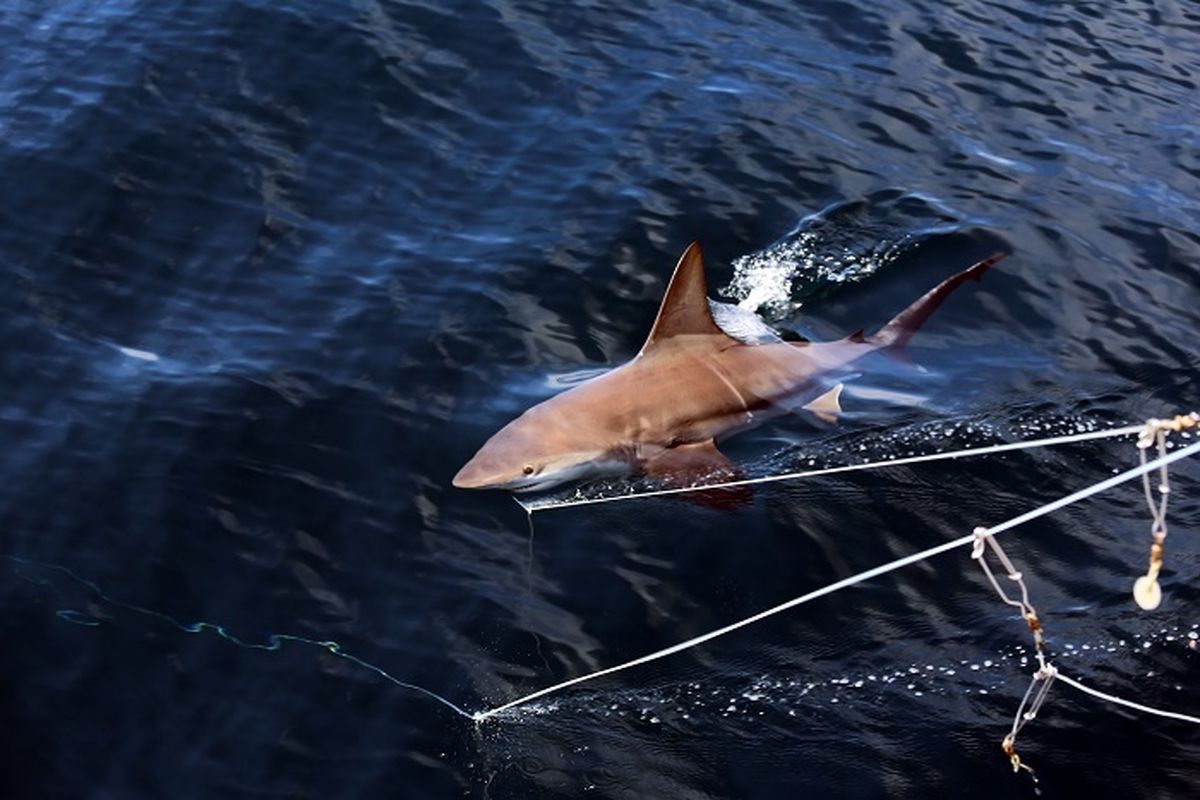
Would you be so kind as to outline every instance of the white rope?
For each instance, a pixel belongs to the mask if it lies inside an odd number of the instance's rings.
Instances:
[[[1156,708],[1118,697],[1087,686],[1059,672],[1056,679],[1084,693],[1105,701],[1124,706],[1138,711],[1166,718],[1174,719],[1200,725],[1200,717],[1185,714]]]
[[[839,580],[746,618],[677,644],[629,661],[555,684],[499,706],[473,715],[475,721],[480,722],[510,709],[573,686],[661,659],[699,645],[816,599],[957,548],[975,544],[979,535],[995,535],[1126,482],[1156,469],[1200,452],[1199,442],[1090,486],[977,533],[972,533]],[[1142,426],[1133,426],[1122,431],[1135,434]]]
[[[574,499],[561,501],[547,500],[524,500],[515,495],[513,499],[529,513],[579,506],[696,492],[726,489],[781,481],[937,461],[984,455],[1136,434],[1143,430],[1144,425],[1132,425],[1119,428],[995,445],[985,447],[908,457],[828,468],[684,487],[676,487],[603,497]]]

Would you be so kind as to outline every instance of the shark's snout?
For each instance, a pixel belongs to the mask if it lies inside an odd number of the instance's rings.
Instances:
[[[468,461],[456,474],[452,480],[453,486],[463,489],[481,489],[488,488],[493,484],[489,479],[490,472],[485,466],[480,464],[478,457]]]
[[[607,471],[589,455],[570,454],[565,458],[559,458],[552,466],[541,459],[530,456],[515,459],[502,448],[495,446],[490,442],[469,461],[455,475],[452,482],[455,487],[463,489],[498,489],[516,492],[528,492],[548,489],[567,481]]]
[[[484,444],[458,472],[452,480],[453,486],[464,489],[499,489],[515,491],[528,491],[542,481],[541,472],[546,460],[543,451],[545,437],[532,435],[536,432],[531,427],[531,418],[527,414],[510,423],[490,438]]]
[[[496,472],[469,461],[455,476],[452,481],[454,486],[461,489],[498,489],[516,492],[526,492],[547,488],[560,483],[562,479],[552,476],[526,475],[522,473],[515,476]]]
[[[517,460],[493,439],[477,452],[455,475],[452,482],[455,487],[465,489],[498,489],[521,490],[536,482],[536,476],[532,474],[535,469],[531,466],[525,466],[525,461]]]
[[[465,489],[480,488],[478,484],[473,480],[471,475],[464,465],[456,474],[452,480],[452,485],[457,488]]]

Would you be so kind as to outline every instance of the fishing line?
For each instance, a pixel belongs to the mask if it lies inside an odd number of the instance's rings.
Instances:
[[[525,592],[532,601],[535,597],[533,586],[534,577],[535,543],[535,529],[532,514],[527,514],[528,530]],[[542,636],[533,630],[528,631],[534,642],[536,652],[547,674],[551,673],[552,669],[546,656],[542,644]]]
[[[1200,452],[1200,441],[1114,476],[995,525],[864,571],[819,588],[746,618],[674,645],[623,663],[561,682],[474,715],[475,722],[481,722],[509,710],[570,687],[656,661],[715,639],[816,599],[946,552],[975,543],[980,534],[990,536],[1006,531],[1172,463]],[[1111,430],[1041,441],[1062,443],[1063,439],[1078,440],[1079,436],[1098,438],[1103,435],[1119,435]],[[1118,431],[1125,434],[1140,432],[1146,426],[1132,426]]]
[[[205,621],[185,623],[167,614],[109,597],[96,583],[79,576],[66,567],[8,555],[2,557],[20,565],[59,572],[92,591],[101,600],[115,606],[164,621],[184,633],[197,634],[209,631],[242,648],[277,652],[288,642],[317,647],[369,670],[397,686],[417,692],[478,723],[567,688],[649,663],[700,645],[816,599],[919,562],[998,534],[1188,457],[1200,453],[1200,441],[1153,460],[1144,460],[1139,466],[992,526],[844,578],[731,624],[627,662],[561,682],[496,707],[472,713],[432,690],[398,679],[384,669],[343,650],[339,643],[289,634],[269,634],[263,642],[248,642],[229,632],[225,626]],[[1134,426],[937,454],[711,485],[573,502],[565,505],[584,505],[590,503],[749,484],[962,457],[1141,433],[1146,426]],[[1093,689],[1056,671],[1055,677],[1075,689],[1100,699],[1154,715],[1200,724],[1200,718],[1140,704]],[[70,609],[62,609],[56,614],[66,621],[88,625],[100,623]],[[528,511],[532,536],[532,516],[537,507],[521,504]]]
[[[528,513],[620,501],[725,489],[844,473],[985,455],[1137,434],[1145,427],[1139,424],[1112,429],[994,445],[983,447],[827,468],[683,487],[675,487],[603,497],[562,500],[525,500],[514,494],[514,500]]]
[[[1179,720],[1196,724],[1200,724],[1200,717],[1156,708],[1118,697],[1085,685],[1078,681],[1058,671],[1056,675],[1057,680],[1086,694],[1111,703],[1131,708],[1152,715]]]
[[[473,719],[474,715],[436,692],[397,678],[384,669],[344,650],[338,642],[330,640],[319,640],[291,634],[268,634],[263,642],[245,641],[229,631],[225,626],[205,621],[185,623],[165,613],[136,605],[109,596],[94,582],[78,575],[68,568],[57,564],[45,563],[6,554],[3,558],[19,565],[58,572],[92,591],[96,597],[108,604],[163,621],[185,633],[196,634],[211,631],[232,644],[248,649],[278,652],[287,642],[316,647],[373,672],[397,686],[414,691],[435,700],[465,718]],[[95,627],[99,622],[70,609],[60,609],[55,615],[65,621]]]

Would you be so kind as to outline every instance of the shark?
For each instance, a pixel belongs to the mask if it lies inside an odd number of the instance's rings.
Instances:
[[[751,343],[732,337],[715,322],[709,300],[701,245],[694,241],[679,258],[648,336],[638,353],[628,362],[535,405],[495,433],[453,477],[453,486],[466,489],[497,489],[515,492],[541,491],[568,482],[604,476],[642,474],[669,486],[690,486],[707,481],[730,481],[741,472],[717,447],[722,440],[786,413],[807,412],[832,423],[841,411],[842,384],[832,380],[859,359],[882,350],[900,354],[911,337],[952,292],[968,280],[977,280],[1006,254],[998,253],[942,281],[869,336],[859,330],[842,339],[825,343],[777,341]]]

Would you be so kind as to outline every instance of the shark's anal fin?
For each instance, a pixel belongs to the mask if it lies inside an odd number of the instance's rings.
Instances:
[[[680,445],[668,448],[646,461],[643,466],[646,475],[668,488],[677,488],[710,483],[721,483],[735,481],[742,477],[741,470],[719,451],[712,440],[697,443]],[[725,509],[737,508],[749,502],[753,496],[753,490],[749,487],[742,486],[720,489],[700,490],[682,495],[686,499],[710,506]]]
[[[843,413],[840,404],[840,396],[845,384],[839,383],[833,388],[806,404],[802,408],[811,412],[824,421],[834,425],[837,421],[837,415]]]

